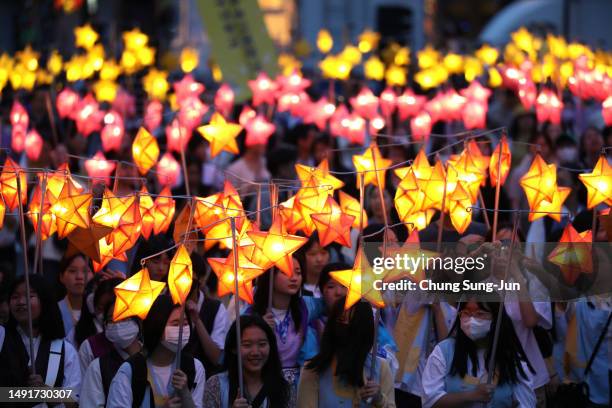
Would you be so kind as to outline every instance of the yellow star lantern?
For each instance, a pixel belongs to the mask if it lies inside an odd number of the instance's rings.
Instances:
[[[234,271],[234,258],[233,253],[230,253],[227,258],[208,258],[207,260],[218,279],[218,296],[221,297],[231,293],[235,293],[235,285],[236,277]],[[262,268],[245,259],[239,259],[237,268],[238,282],[238,297],[251,305],[253,302],[252,281],[264,272]]]
[[[562,272],[564,279],[568,285],[573,285],[581,273],[590,274],[593,272],[592,250],[592,231],[588,230],[578,234],[572,224],[568,224],[565,228],[559,243],[547,257],[550,262],[559,266]]]
[[[285,230],[281,217],[276,217],[271,226],[269,232],[253,231],[247,232],[248,237],[252,240],[255,247],[252,260],[256,264],[261,266],[262,262],[257,259],[264,256],[264,263],[270,266],[275,266],[288,276],[292,276],[293,272],[293,267],[292,254],[307,242],[307,238],[294,235],[289,235]]]
[[[190,73],[198,66],[199,60],[199,54],[197,50],[193,48],[188,47],[183,49],[180,55],[180,62],[181,70],[186,73]]]
[[[485,64],[490,65],[494,65],[499,55],[499,51],[495,48],[487,44],[483,44],[475,53],[476,57]]]
[[[86,24],[86,25],[74,28],[75,44],[77,47],[81,47],[87,50],[91,49],[99,38],[99,36],[96,31],[92,28],[90,24]]]
[[[227,122],[221,114],[216,111],[213,115],[209,124],[196,128],[200,133],[210,144],[211,157],[215,157],[222,151],[226,151],[233,154],[239,154],[238,146],[236,142],[236,138],[243,128],[241,125]]]
[[[93,268],[95,273],[100,272],[113,258],[122,262],[127,262],[127,256],[125,252],[114,256],[114,244],[108,242],[107,237],[103,237],[98,241],[99,257],[99,262],[93,259]],[[92,223],[91,225],[98,227],[102,227]]]
[[[183,305],[189,293],[193,282],[193,268],[191,259],[187,250],[184,245],[180,245],[173,258],[170,264],[168,275],[168,287],[174,303]]]
[[[346,214],[341,211],[340,207],[333,198],[329,195],[321,213],[312,214],[311,217],[317,229],[321,247],[325,247],[334,241],[346,247],[351,247],[350,230],[355,220],[354,216]]]
[[[153,211],[154,222],[153,231],[155,235],[166,232],[171,224],[175,213],[175,200],[171,197],[172,194],[169,186],[165,186],[156,198],[154,202],[154,213]]]
[[[147,75],[143,79],[143,87],[150,99],[165,100],[169,88],[169,84],[167,80],[168,73],[154,69],[151,69]]]
[[[124,32],[122,35],[125,46],[128,50],[132,50],[135,51],[142,48],[146,46],[148,42],[148,36],[140,31],[138,28],[134,28],[133,30]]]
[[[41,187],[37,185],[34,190],[29,205],[29,209],[28,216],[30,219],[36,233],[39,233],[43,241],[49,238],[56,230],[56,222],[55,215],[50,212],[51,204],[46,197],[42,209],[42,218],[40,226],[40,232],[38,230],[38,221],[41,210],[41,204],[42,194]],[[3,208],[5,207],[4,200],[0,200]],[[49,193],[44,195],[48,197]]]
[[[421,208],[422,212],[431,208],[440,210],[444,196],[444,189],[447,182],[444,168],[440,161],[437,161],[431,171],[428,178],[424,179],[418,179],[420,189],[424,192],[425,198],[422,204]]]
[[[360,228],[360,216],[363,220],[363,228],[367,227],[368,223],[368,219],[366,211],[360,207],[359,201],[343,191],[339,191],[340,210],[344,213],[352,216],[355,218],[353,222],[353,228]]]
[[[333,45],[333,39],[329,31],[325,29],[321,29],[318,33],[316,43],[318,48],[320,52],[326,54],[332,49]]]
[[[396,190],[394,201],[395,207],[398,213],[399,218],[404,222],[413,214],[419,212],[425,200],[425,196],[424,192],[420,190],[413,168],[409,167],[407,173],[402,177],[401,181]]]
[[[571,192],[571,188],[567,187],[557,187],[553,195],[552,201],[542,200],[533,208],[533,212],[529,212],[529,221],[532,222],[537,219],[548,216],[560,223],[561,219],[561,212],[563,204]]]
[[[194,215],[194,220],[197,226],[205,233],[210,229],[213,223],[222,219],[224,212],[222,205],[218,205],[216,204],[222,200],[222,193],[217,193],[207,197],[195,197],[196,203]]]
[[[588,196],[587,201],[587,206],[589,210],[601,203],[606,201],[608,205],[612,205],[612,168],[603,154],[595,165],[591,173],[587,173],[579,174],[579,177],[587,189]]]
[[[329,173],[329,165],[327,159],[323,159],[319,165],[316,168],[300,164],[295,165],[296,172],[302,186],[306,185],[313,179],[316,184],[321,187],[327,187],[331,193],[333,191],[338,190],[344,186],[344,182],[343,182]]]
[[[547,164],[541,156],[537,154],[534,159],[528,172],[521,178],[520,183],[524,190],[528,200],[529,206],[532,210],[543,200],[553,202],[553,197],[557,187],[556,180],[556,166],[553,164]]]
[[[111,228],[90,223],[89,228],[77,228],[71,233],[67,237],[71,246],[75,248],[75,254],[77,251],[86,255],[95,262],[99,263],[102,261],[101,256],[100,241],[113,230]]]
[[[505,134],[499,142],[490,158],[489,170],[491,186],[496,187],[498,177],[500,180],[500,186],[504,184],[509,172],[511,164],[511,153]],[[501,162],[500,159],[500,148],[501,150]],[[498,176],[498,168],[500,172]]]
[[[366,60],[364,64],[364,71],[366,78],[379,81],[385,77],[385,65],[377,56],[373,55]]]
[[[18,181],[16,177],[19,172],[19,180],[21,192],[21,202],[25,204],[27,197],[27,182],[26,175],[22,170],[20,166],[9,157],[7,157],[0,175],[0,191],[8,209],[12,211],[18,207],[19,201],[17,186]]]
[[[362,298],[366,299],[374,306],[380,308],[385,306],[381,293],[374,288],[374,280],[382,278],[375,275],[372,271],[362,248],[358,252],[352,269],[335,271],[330,271],[330,277],[348,289],[344,308],[346,310],[350,308]]]
[[[116,299],[113,314],[113,321],[123,320],[129,317],[136,316],[143,320],[147,317],[149,311],[154,302],[166,285],[166,283],[151,280],[147,269],[144,268],[115,287]]]
[[[302,229],[306,235],[310,236],[316,228],[315,224],[311,217],[312,214],[321,213],[326,202],[331,192],[328,188],[317,185],[315,181],[311,179],[306,185],[300,188],[296,194],[293,206],[301,215],[304,221],[304,225]],[[287,230],[291,230],[289,226]]]
[[[144,175],[156,164],[159,157],[160,151],[157,141],[144,127],[141,127],[138,132],[132,144],[132,151],[133,159],[141,175]]]
[[[376,143],[372,143],[369,148],[365,151],[363,155],[353,155],[353,163],[358,173],[364,173],[364,185],[372,184],[383,189],[385,188],[385,175],[386,169],[391,165],[392,160],[383,158]]]
[[[459,182],[453,192],[448,196],[448,209],[451,220],[453,226],[459,234],[463,234],[471,222],[472,218],[472,213],[470,208],[472,204],[470,193],[463,187],[463,183]]]
[[[380,39],[380,34],[371,30],[367,29],[359,36],[358,48],[361,53],[367,53],[371,51],[377,47]]]
[[[92,216],[92,221],[96,224],[113,228],[113,230],[107,238],[107,242],[113,245],[113,255],[116,256],[126,251],[134,246],[140,234],[141,225],[140,222],[140,210],[137,196],[119,197],[115,197],[111,191],[105,190],[101,208]]]
[[[428,210],[416,212],[408,216],[401,221],[409,225],[413,225],[416,230],[422,230],[426,228],[429,224],[435,213],[435,209],[428,209]]]
[[[92,194],[81,194],[73,187],[71,183],[65,183],[57,201],[51,206],[50,210],[56,218],[57,232],[59,238],[64,238],[77,228],[89,228],[89,208],[93,198]]]
[[[155,211],[155,205],[152,198],[148,192],[147,188],[143,186],[139,194],[140,198],[139,205],[141,217],[141,233],[143,237],[147,240],[149,239],[154,227],[155,221],[154,213]]]
[[[286,228],[289,233],[294,233],[305,228],[305,222],[299,210],[299,206],[296,206],[295,201],[295,195],[286,201],[281,203],[279,206],[279,212],[284,224]]]
[[[395,65],[390,65],[387,69],[385,73],[385,81],[388,86],[405,86],[407,81],[407,73],[406,68],[401,66]]]

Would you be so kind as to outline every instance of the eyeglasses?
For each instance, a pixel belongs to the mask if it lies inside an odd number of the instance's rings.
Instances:
[[[463,310],[459,312],[459,316],[462,317],[473,317],[481,319],[490,320],[492,319],[492,314],[489,312],[481,310],[471,311],[467,310]]]

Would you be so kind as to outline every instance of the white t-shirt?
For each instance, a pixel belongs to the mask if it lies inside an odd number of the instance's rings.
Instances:
[[[84,375],[81,388],[80,400],[79,400],[81,407],[88,407],[105,408],[106,398],[104,391],[100,367],[100,358],[95,358],[88,366],[84,371],[83,369]],[[117,349],[117,351],[124,360],[130,356],[122,350]]]
[[[322,295],[319,288],[318,284],[312,284],[304,283],[303,285],[305,289],[306,289],[313,293],[313,297],[318,298],[320,298]]]
[[[131,387],[132,373],[130,364],[126,362],[121,365],[110,386],[107,402],[107,408],[120,408],[131,407],[133,402],[133,396]],[[166,367],[157,367],[147,362],[147,366],[155,384],[152,384],[156,393],[160,393],[160,395],[169,396],[171,389],[171,383],[170,381],[173,364]],[[195,408],[203,408],[203,400],[205,376],[205,372],[202,363],[198,360],[194,358],[195,370],[195,387],[191,393]]]
[[[422,408],[429,408],[433,407],[435,403],[447,393],[445,389],[445,380],[450,369],[447,363],[442,349],[438,344],[429,356],[423,373],[422,382],[423,387],[422,404]],[[523,408],[533,408],[536,404],[535,394],[526,381],[519,374],[519,382],[513,386],[513,400],[518,403],[518,407]],[[478,359],[478,363],[477,378],[482,378],[486,373],[485,353],[485,349],[477,351]],[[467,407],[480,408],[487,405],[480,403],[474,403],[464,406]],[[468,373],[471,373],[472,367],[470,359],[468,359]]]

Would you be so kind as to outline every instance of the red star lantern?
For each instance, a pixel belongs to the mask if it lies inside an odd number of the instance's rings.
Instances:
[[[327,98],[323,97],[317,101],[318,102],[313,103],[305,113],[304,119],[304,123],[309,124],[315,124],[319,130],[323,130],[326,128],[327,122],[332,116],[336,110],[336,107],[333,103],[329,102]]]
[[[253,106],[256,107],[264,103],[272,106],[275,102],[275,94],[277,87],[275,82],[271,80],[265,72],[260,72],[255,80],[249,80],[248,85],[253,95]]]
[[[29,160],[35,161],[39,159],[42,149],[43,145],[43,141],[41,136],[36,130],[32,129],[26,134],[25,143],[25,148],[26,154]]]
[[[148,131],[152,132],[158,128],[161,125],[162,121],[163,106],[161,102],[157,100],[153,100],[148,102],[146,106],[143,120],[144,126]]]
[[[561,114],[563,107],[563,103],[551,89],[543,89],[536,99],[536,113],[538,122],[542,123],[548,121],[554,124],[560,124]]]
[[[185,149],[191,137],[191,131],[189,131],[187,127],[181,125],[178,119],[174,119],[166,128],[166,132],[167,146],[169,151],[174,151],[179,153]]]
[[[220,86],[215,95],[214,102],[214,106],[217,111],[221,113],[224,117],[228,118],[231,114],[234,105],[235,95],[232,89],[229,85],[224,83]]]
[[[373,119],[377,114],[379,104],[378,99],[372,92],[368,87],[363,87],[357,96],[349,99],[349,101],[355,112],[365,119]]]
[[[9,157],[7,157],[0,175],[0,191],[5,203],[9,210],[13,211],[19,206],[17,186],[17,174],[19,173],[20,186],[21,190],[21,202],[25,205],[27,198],[27,182],[26,175],[22,170],[20,166]]]
[[[393,114],[397,106],[398,97],[393,89],[388,86],[380,95],[380,99],[379,97],[381,111],[384,116],[388,117]]]
[[[104,112],[100,110],[97,102],[91,94],[89,94],[80,100],[75,109],[75,118],[77,130],[79,133],[86,137],[92,133],[101,129]]]
[[[101,132],[101,139],[104,152],[108,152],[112,150],[116,151],[120,150],[124,134],[124,123],[122,117],[117,112],[111,111],[104,116],[104,127]]]
[[[60,118],[64,118],[68,117],[72,118],[80,100],[79,96],[76,92],[69,88],[65,88],[60,92],[59,92],[56,98],[56,107]]]
[[[257,114],[249,105],[245,105],[242,110],[239,116],[239,124],[244,127],[246,127],[246,124],[257,116]]]
[[[431,132],[433,121],[430,115],[426,111],[422,111],[415,116],[410,120],[411,136],[416,141],[427,140]]]
[[[422,96],[417,96],[410,88],[406,88],[402,95],[398,96],[397,101],[397,107],[399,114],[400,120],[405,120],[408,118],[416,115],[420,112],[426,101],[426,97]]]
[[[350,233],[355,217],[351,215],[346,214],[341,211],[340,207],[331,196],[329,196],[321,213],[314,214],[310,215],[317,229],[321,247],[325,247],[334,241],[342,245],[350,248],[351,244]]]
[[[167,152],[162,156],[157,165],[156,171],[159,184],[163,186],[173,186],[177,184],[178,179],[180,175],[181,169],[180,165],[171,153]],[[184,182],[188,182],[185,179]]]
[[[85,166],[88,176],[96,179],[92,182],[102,182],[109,186],[110,183],[110,177],[114,170],[115,170],[116,164],[107,160],[102,152],[98,151],[92,158],[85,161]]]
[[[262,145],[266,145],[270,136],[274,133],[276,129],[275,125],[269,122],[261,115],[257,115],[256,117],[248,121],[245,126],[247,133],[245,142],[246,146]]]

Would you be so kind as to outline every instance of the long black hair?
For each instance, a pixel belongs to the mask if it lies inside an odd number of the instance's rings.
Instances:
[[[502,317],[495,359],[495,369],[499,376],[499,384],[516,384],[519,380],[519,375],[527,380],[527,375],[522,365],[522,361],[526,363],[531,373],[535,372],[528,359],[516,334],[511,320],[504,309],[502,313]],[[455,336],[455,349],[450,371],[450,375],[458,375],[463,378],[468,373],[467,364],[469,359],[472,365],[472,377],[477,375],[478,366],[477,345],[460,328],[460,313],[466,306],[468,302],[460,302],[458,308],[458,315],[449,333],[449,337]],[[490,312],[492,316],[491,329],[487,336],[487,349],[485,355],[485,363],[489,361],[491,356],[493,341],[499,308],[504,306],[501,302],[477,302],[480,309]]]
[[[75,259],[80,257],[84,260],[88,267],[90,271],[93,270],[91,260],[84,254],[79,252],[69,256],[63,256],[59,263],[59,266],[56,285],[58,289],[56,295],[58,295],[57,299],[60,300],[64,298],[67,293],[66,288],[60,279],[62,275],[66,272],[68,268]],[[87,284],[87,275],[84,278],[86,286]],[[87,292],[87,290],[84,291]]]
[[[78,348],[87,338],[98,333],[94,323],[95,311],[92,314],[86,301],[84,301],[81,310],[81,315],[75,327],[74,337]],[[124,280],[120,278],[112,278],[100,282],[97,286],[93,294],[93,301],[94,309],[104,295],[110,295],[110,303],[114,303],[115,297],[114,288]]]
[[[282,369],[276,341],[276,337],[269,325],[260,317],[256,315],[244,315],[240,317],[241,336],[248,327],[256,327],[262,330],[266,335],[269,345],[269,352],[267,360],[262,369],[262,380],[264,389],[270,403],[270,408],[284,408],[288,406],[290,393],[289,385],[282,375]],[[231,406],[237,395],[238,385],[238,353],[236,343],[237,336],[236,329],[236,323],[233,322],[227,334],[224,348],[225,352],[224,357],[224,369],[228,371],[229,387],[229,397],[228,406]]]
[[[144,340],[144,346],[148,354],[150,355],[160,343],[163,338],[164,332],[170,316],[173,310],[180,307],[180,305],[175,305],[172,300],[168,295],[160,295],[154,302],[143,322],[142,329]],[[185,322],[189,325],[189,330],[191,333],[191,326],[188,312],[185,315]],[[185,333],[187,329],[184,327]]]
[[[258,315],[262,316],[266,315],[269,302],[269,293],[270,277],[271,273],[266,273],[257,278],[257,290],[255,291],[253,309]],[[289,306],[289,310],[295,326],[296,333],[300,331],[302,320],[302,299],[299,291],[291,296]],[[277,273],[284,273],[276,268],[272,268],[272,273],[276,276]],[[301,262],[298,258],[293,258],[297,260],[300,265],[301,271],[303,266]]]
[[[45,278],[40,275],[35,275],[31,274],[29,277],[29,284],[31,293],[37,295],[39,299],[40,309],[40,314],[39,318],[33,321],[33,325],[38,328],[41,339],[50,341],[64,338],[66,334],[64,328],[60,310],[53,290]],[[25,276],[21,276],[12,283],[9,292],[9,300],[15,292],[18,286],[25,284]],[[18,324],[11,313],[6,327],[16,329]]]
[[[172,246],[172,245],[165,235],[161,234],[152,236],[147,240],[141,239],[135,254],[131,267],[131,275],[136,274],[142,268],[141,263],[142,259],[166,250]],[[167,254],[170,260],[171,259],[175,251],[168,251]]]
[[[306,368],[321,374],[330,367],[334,358],[336,359],[336,370],[335,375],[349,386],[360,387],[364,385],[363,372],[366,360],[374,343],[374,321],[371,306],[365,302],[358,302],[345,312],[349,315],[348,324],[341,321],[344,314],[345,297],[341,297],[334,305],[330,314],[322,336],[319,353],[306,364]]]

